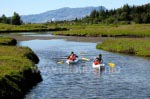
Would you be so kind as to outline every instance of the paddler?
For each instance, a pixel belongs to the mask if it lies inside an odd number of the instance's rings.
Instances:
[[[76,60],[76,57],[79,57],[75,54],[73,53],[75,52],[71,52],[71,53],[68,57],[67,59],[75,61],[73,60]]]
[[[102,54],[99,54],[98,57],[97,56],[94,60],[94,64],[96,65],[101,64],[103,60],[102,59]]]

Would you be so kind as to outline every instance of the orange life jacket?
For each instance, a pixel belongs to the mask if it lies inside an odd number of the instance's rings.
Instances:
[[[74,55],[70,55],[69,60],[75,60],[76,58],[76,56]]]
[[[96,65],[100,64],[100,62],[98,61],[94,61],[95,66]]]

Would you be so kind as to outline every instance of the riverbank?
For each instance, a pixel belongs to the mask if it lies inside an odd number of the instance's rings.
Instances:
[[[91,37],[150,37],[150,24],[137,24],[121,25],[114,24],[114,25],[97,24],[96,24],[92,24],[94,25],[70,25],[62,26],[68,29],[68,31],[59,31],[52,33],[55,35],[59,35],[72,36]]]
[[[6,37],[0,37],[0,45],[16,45],[17,44],[17,40],[12,38]]]
[[[105,50],[108,51],[122,53],[131,54],[139,56],[150,57],[150,39],[138,38],[117,38],[113,39],[106,39],[104,42],[97,44],[96,48],[99,49]]]
[[[63,31],[68,29],[61,27],[63,28],[52,25],[42,24],[30,24],[16,25],[4,24],[0,23],[0,33],[5,33],[20,32],[33,32],[48,31]]]
[[[0,37],[0,98],[12,98],[19,99],[23,98],[23,97],[27,92],[31,88],[36,84],[41,81],[42,81],[42,76],[41,78],[40,72],[35,64],[37,64],[39,60],[35,53],[29,48],[25,47],[9,46],[10,45],[15,45],[14,40],[16,43],[16,40],[14,39],[2,37]],[[11,42],[13,43],[8,43]]]
[[[21,32],[35,32],[54,31],[53,34],[54,35],[70,36],[87,37],[150,37],[150,24],[127,24],[123,25],[119,24],[85,24],[25,24],[17,26],[18,25],[12,25],[4,24],[0,23],[0,33],[4,33]]]

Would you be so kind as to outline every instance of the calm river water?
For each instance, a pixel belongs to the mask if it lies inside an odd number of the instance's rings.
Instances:
[[[96,43],[88,42],[82,42],[68,41],[63,39],[41,40],[36,40],[22,41],[17,44],[20,46],[27,46],[31,48],[38,56],[40,58],[40,62],[37,64],[41,72],[42,78],[43,76],[43,81],[39,83],[31,89],[29,93],[25,97],[25,99],[67,99],[65,98],[72,99],[149,99],[150,97],[150,59],[133,56],[114,53],[112,53],[96,49]],[[103,59],[106,66],[105,70],[101,71],[95,70],[92,67],[92,61],[100,52],[103,56]],[[81,60],[76,64],[71,65],[67,65],[64,58],[68,56],[72,50],[78,55],[80,59],[84,57],[90,59],[90,61]],[[112,72],[111,68],[106,64],[110,62],[117,64]],[[57,61],[63,61],[63,64],[58,64]]]

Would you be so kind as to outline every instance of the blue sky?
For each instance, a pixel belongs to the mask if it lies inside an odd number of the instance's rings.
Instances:
[[[12,16],[14,12],[16,12],[20,14],[20,15],[37,14],[47,11],[57,9],[64,7],[69,7],[73,8],[78,7],[95,6],[104,6],[109,9],[118,8],[124,5],[124,4],[135,5],[140,5],[148,3],[150,3],[150,0],[0,0],[0,17],[3,13],[4,14],[7,16]]]

